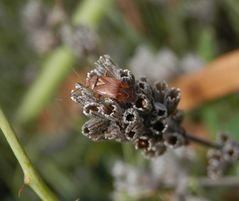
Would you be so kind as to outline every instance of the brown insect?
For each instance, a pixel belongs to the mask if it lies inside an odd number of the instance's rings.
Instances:
[[[86,87],[88,87],[92,89],[95,93],[105,97],[111,98],[116,100],[120,102],[131,102],[135,100],[135,96],[134,89],[131,87],[125,82],[112,77],[107,76],[103,76],[93,75],[91,78],[86,80]]]

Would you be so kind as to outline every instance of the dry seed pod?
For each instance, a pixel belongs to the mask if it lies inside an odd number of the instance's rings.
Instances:
[[[140,79],[136,84],[136,88],[138,93],[142,93],[146,95],[148,98],[152,99],[153,94],[153,90],[151,86],[148,82],[146,78],[140,78]]]
[[[238,147],[234,145],[232,144],[234,143],[226,143],[222,150],[222,155],[224,160],[230,162],[228,163],[232,163],[238,160],[239,158],[239,147]]]
[[[92,70],[88,72],[86,78],[86,80],[89,80],[94,76],[96,75],[101,76],[99,75],[94,71],[96,70]]]
[[[216,159],[210,159],[208,162],[207,172],[209,177],[213,179],[215,179],[221,176],[226,168],[226,166],[224,165],[226,165],[223,161]]]
[[[145,157],[150,158],[158,157],[165,153],[165,152],[167,149],[167,147],[162,143],[157,143],[150,148],[148,150],[144,150],[144,152],[143,152],[145,156]]]
[[[180,133],[175,133],[177,132],[171,133],[172,132],[167,132],[163,134],[163,138],[165,141],[164,140],[165,145],[170,147],[173,148],[177,148],[181,146],[185,145],[185,137]]]
[[[101,56],[95,63],[96,68],[95,69],[96,74],[100,76],[105,76],[105,75],[119,79],[121,77],[118,74],[118,70],[117,72],[118,67],[114,64],[109,55],[103,55],[105,56]]]
[[[143,134],[144,132],[144,126],[142,120],[139,115],[136,109],[131,108],[127,110],[126,110],[123,115],[123,122],[125,125],[125,135],[127,139],[131,141],[134,140],[135,140],[135,138]]]
[[[137,98],[135,102],[134,107],[135,108],[140,111],[144,112],[148,112],[152,109],[152,105],[150,99],[143,94],[138,94]]]
[[[137,149],[141,149],[146,150],[150,147],[150,143],[148,137],[146,136],[140,136],[140,137],[136,139],[134,143],[135,143],[135,148]]]
[[[99,118],[92,118],[84,124],[82,128],[82,134],[95,141],[105,139],[105,134],[104,134],[107,130],[110,122],[106,120],[103,120]]]
[[[139,114],[138,114],[137,110],[134,109],[134,108],[130,108],[126,110],[125,111],[123,115],[123,121],[125,124],[129,124],[137,122],[140,120]]]
[[[167,93],[168,95],[168,89],[169,91],[168,85],[164,80],[163,82],[159,82],[155,84],[155,99],[161,103],[164,103],[165,97]]]
[[[165,119],[168,115],[167,109],[165,105],[159,102],[155,102],[154,105],[154,106],[156,113],[157,119]]]
[[[208,157],[209,157],[207,169],[207,173],[210,178],[215,179],[221,176],[225,170],[227,165],[226,161],[222,158],[222,152],[219,150],[210,150],[210,152],[208,152]]]
[[[143,123],[139,114],[137,110],[133,108],[130,108],[126,110],[123,115],[123,123],[127,125],[128,129],[130,129],[134,127],[138,124],[143,124]]]
[[[161,155],[165,152],[167,148],[163,143],[159,142],[155,144],[154,147],[154,148],[156,152],[157,156]]]
[[[117,72],[118,78],[129,85],[129,86],[134,87],[135,82],[135,78],[134,76],[129,70],[125,69],[119,69]]]
[[[109,125],[109,126],[106,132],[105,131],[105,135],[104,135],[106,139],[111,140],[115,140],[120,142],[125,141],[126,141],[126,139],[120,128],[120,126],[115,123],[112,123],[112,121]]]
[[[228,133],[220,133],[219,136],[219,142],[223,144],[224,144],[230,141],[231,140]]]
[[[162,135],[162,133],[166,132],[166,131],[168,127],[167,122],[165,120],[159,119],[158,119],[151,121],[150,128],[150,129],[153,133],[154,135],[159,136],[157,135]]]
[[[122,110],[116,101],[115,101],[111,99],[105,99],[101,106],[101,110],[100,110],[102,115],[106,118],[110,120],[117,121],[121,121],[122,117]]]
[[[165,97],[165,100],[164,101],[168,111],[168,115],[169,114],[173,113],[176,109],[180,100],[181,96],[181,93],[179,89],[177,88],[173,88],[169,90]]]
[[[83,110],[84,115],[88,117],[102,117],[101,110],[101,105],[97,103],[91,102],[93,103],[88,103],[84,105]]]
[[[207,156],[209,160],[212,159],[220,160],[222,155],[220,150],[209,150],[207,154]]]
[[[133,141],[137,138],[138,138],[144,134],[145,134],[145,130],[144,127],[143,122],[139,122],[133,125],[131,124],[127,125],[127,127],[125,129],[125,135],[127,139],[128,140]]]
[[[73,101],[77,103],[80,103],[81,106],[83,106],[88,102],[96,102],[96,99],[90,91],[85,87],[81,84],[80,83],[76,83],[75,86],[75,90],[73,90],[72,89],[71,94],[70,96]]]

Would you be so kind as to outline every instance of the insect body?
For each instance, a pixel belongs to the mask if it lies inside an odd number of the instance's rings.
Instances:
[[[108,97],[116,100],[120,102],[130,102],[134,100],[135,99],[134,90],[125,82],[112,77],[104,76],[93,75],[91,78],[86,80],[86,87],[87,87],[91,88],[94,92],[105,97]]]

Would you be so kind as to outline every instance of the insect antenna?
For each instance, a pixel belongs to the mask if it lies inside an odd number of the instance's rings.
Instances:
[[[80,79],[81,78],[80,75],[75,68],[74,66],[72,69],[72,71],[76,76],[76,77]]]

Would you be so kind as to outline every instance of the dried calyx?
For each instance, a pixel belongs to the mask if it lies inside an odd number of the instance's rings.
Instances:
[[[136,149],[142,150],[145,155],[149,157],[155,157],[164,153],[169,146],[175,148],[186,144],[184,132],[180,125],[182,121],[183,116],[181,111],[176,108],[180,100],[180,93],[179,89],[169,88],[166,82],[160,82],[156,84],[151,84],[145,77],[135,81],[134,75],[128,70],[119,68],[112,61],[108,55],[103,55],[95,64],[96,68],[88,73],[86,79],[91,81],[94,77],[93,83],[91,88],[85,86],[79,83],[75,84],[75,88],[71,93],[71,97],[73,101],[80,104],[83,109],[84,115],[90,118],[84,125],[82,129],[82,133],[89,138],[93,140],[109,140],[113,139],[122,142],[129,142],[133,144]]]

